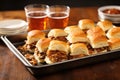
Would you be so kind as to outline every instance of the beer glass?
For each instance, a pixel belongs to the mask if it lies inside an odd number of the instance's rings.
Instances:
[[[53,6],[49,6],[48,21],[49,19],[49,26],[51,29],[56,28],[64,28],[68,25],[69,17],[70,7],[69,6],[61,5],[51,5]]]
[[[47,22],[48,18],[47,15],[49,7],[48,5],[42,4],[30,4],[24,7],[25,11],[28,24],[28,31],[33,30],[43,30],[47,29]]]

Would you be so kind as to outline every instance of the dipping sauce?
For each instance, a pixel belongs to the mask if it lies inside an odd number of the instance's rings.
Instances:
[[[112,9],[107,9],[103,11],[104,13],[111,14],[120,14],[120,10],[115,8],[110,8]]]

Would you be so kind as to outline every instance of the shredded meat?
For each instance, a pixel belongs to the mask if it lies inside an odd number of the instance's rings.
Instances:
[[[98,48],[94,49],[98,52],[96,53],[103,52],[107,52],[108,51],[108,47],[101,47],[103,48]]]
[[[68,59],[68,57],[66,53],[67,52],[55,50],[50,50],[47,54],[49,55],[47,55],[52,62],[59,62],[64,61]]]
[[[37,62],[32,54],[27,53],[27,54],[24,55],[27,60],[33,65],[37,65]]]
[[[90,44],[87,44],[87,49],[88,47],[89,53],[90,55],[95,54],[96,54],[95,50],[92,48]]]
[[[37,54],[37,56],[41,59],[45,59],[46,54],[47,53],[43,52],[40,53],[36,47],[35,50],[35,54]]]
[[[69,59],[80,58],[88,55],[83,54],[80,54],[78,55],[71,55],[70,54]]]
[[[36,42],[35,42],[31,44],[25,44],[21,46],[18,46],[18,51],[19,49],[21,53],[22,51],[22,54],[29,53],[34,53]]]
[[[49,37],[54,40],[58,40],[62,41],[67,42],[66,36],[61,36],[57,37],[56,38],[54,37]]]

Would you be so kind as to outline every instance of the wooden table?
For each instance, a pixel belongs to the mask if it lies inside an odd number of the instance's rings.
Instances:
[[[38,79],[37,79],[29,73],[29,72],[16,56],[9,50],[5,44],[1,41],[0,44],[0,80],[120,80],[120,59],[111,60],[95,64],[83,66],[84,67],[80,67],[73,69],[72,69],[68,71],[59,72],[54,74],[46,75],[43,76]],[[69,25],[76,25],[80,19],[87,18],[92,19],[96,22],[98,21],[97,8],[98,7],[82,7],[78,8],[71,8],[70,18]],[[1,11],[0,14],[0,20],[6,19],[10,19],[12,18],[17,19],[21,19],[26,20],[24,11]]]

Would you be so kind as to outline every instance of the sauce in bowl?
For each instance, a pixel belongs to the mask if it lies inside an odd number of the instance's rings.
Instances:
[[[115,8],[110,8],[112,9],[107,9],[103,10],[104,13],[111,14],[120,14],[120,10]]]

